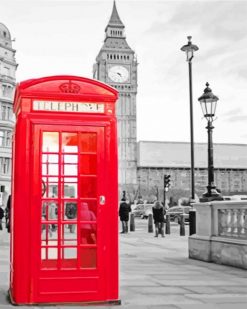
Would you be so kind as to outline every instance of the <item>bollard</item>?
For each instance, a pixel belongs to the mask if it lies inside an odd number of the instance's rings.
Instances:
[[[153,233],[153,216],[154,215],[150,214],[148,216],[148,231],[149,233]]]
[[[170,215],[166,215],[166,223],[165,232],[166,234],[170,234]]]
[[[194,234],[196,234],[196,213],[195,209],[193,209],[189,211],[189,234],[190,236]]]
[[[184,216],[182,213],[180,223],[180,236],[185,236],[185,227]]]
[[[130,216],[130,231],[135,231],[135,218],[133,213],[131,213]]]

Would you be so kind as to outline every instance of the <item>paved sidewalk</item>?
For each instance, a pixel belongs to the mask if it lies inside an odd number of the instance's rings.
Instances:
[[[176,225],[172,225],[172,233],[164,238],[154,238],[152,234],[147,232],[147,220],[136,220],[136,231],[119,235],[120,239],[120,297],[123,305],[114,307],[115,308],[142,309],[154,308],[159,309],[247,309],[247,271],[227,266],[219,265],[188,259],[188,236],[179,236],[179,231]],[[0,309],[14,307],[6,301],[6,296],[8,287],[9,249],[9,235],[4,231],[0,231]],[[81,308],[81,306],[23,306],[19,308]],[[90,309],[97,308],[113,308],[113,306],[90,306]],[[188,235],[188,225],[186,228],[186,235]]]

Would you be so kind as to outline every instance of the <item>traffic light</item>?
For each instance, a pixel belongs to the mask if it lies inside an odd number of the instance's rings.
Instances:
[[[169,188],[170,184],[170,175],[164,175],[164,186],[165,188]]]

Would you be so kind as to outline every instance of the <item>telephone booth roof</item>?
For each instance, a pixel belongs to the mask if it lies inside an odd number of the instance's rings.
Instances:
[[[75,101],[102,102],[106,102],[115,103],[118,98],[118,91],[108,85],[103,83],[96,80],[83,77],[75,76],[62,75],[58,76],[53,76],[45,77],[23,81],[17,84],[15,93],[14,106],[14,113],[18,110],[20,103],[20,98],[29,98],[34,99],[39,98],[50,100],[48,99],[68,100]]]

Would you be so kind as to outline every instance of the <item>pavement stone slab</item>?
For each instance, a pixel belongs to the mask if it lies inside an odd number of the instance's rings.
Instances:
[[[87,308],[94,309],[111,309],[115,308],[124,309],[224,309],[247,309],[247,271],[242,269],[194,260],[188,258],[188,226],[186,226],[186,236],[182,237],[179,236],[179,226],[172,225],[172,234],[168,235],[164,238],[154,238],[152,233],[147,233],[147,221],[143,220],[136,220],[137,231],[126,234],[119,235],[120,245],[120,298],[122,302],[121,306],[87,306]],[[9,279],[9,234],[4,231],[0,232],[0,309],[6,309],[15,307],[7,301],[7,294]],[[84,306],[71,305],[41,306],[21,306],[20,309],[32,308],[49,309],[83,308]]]

